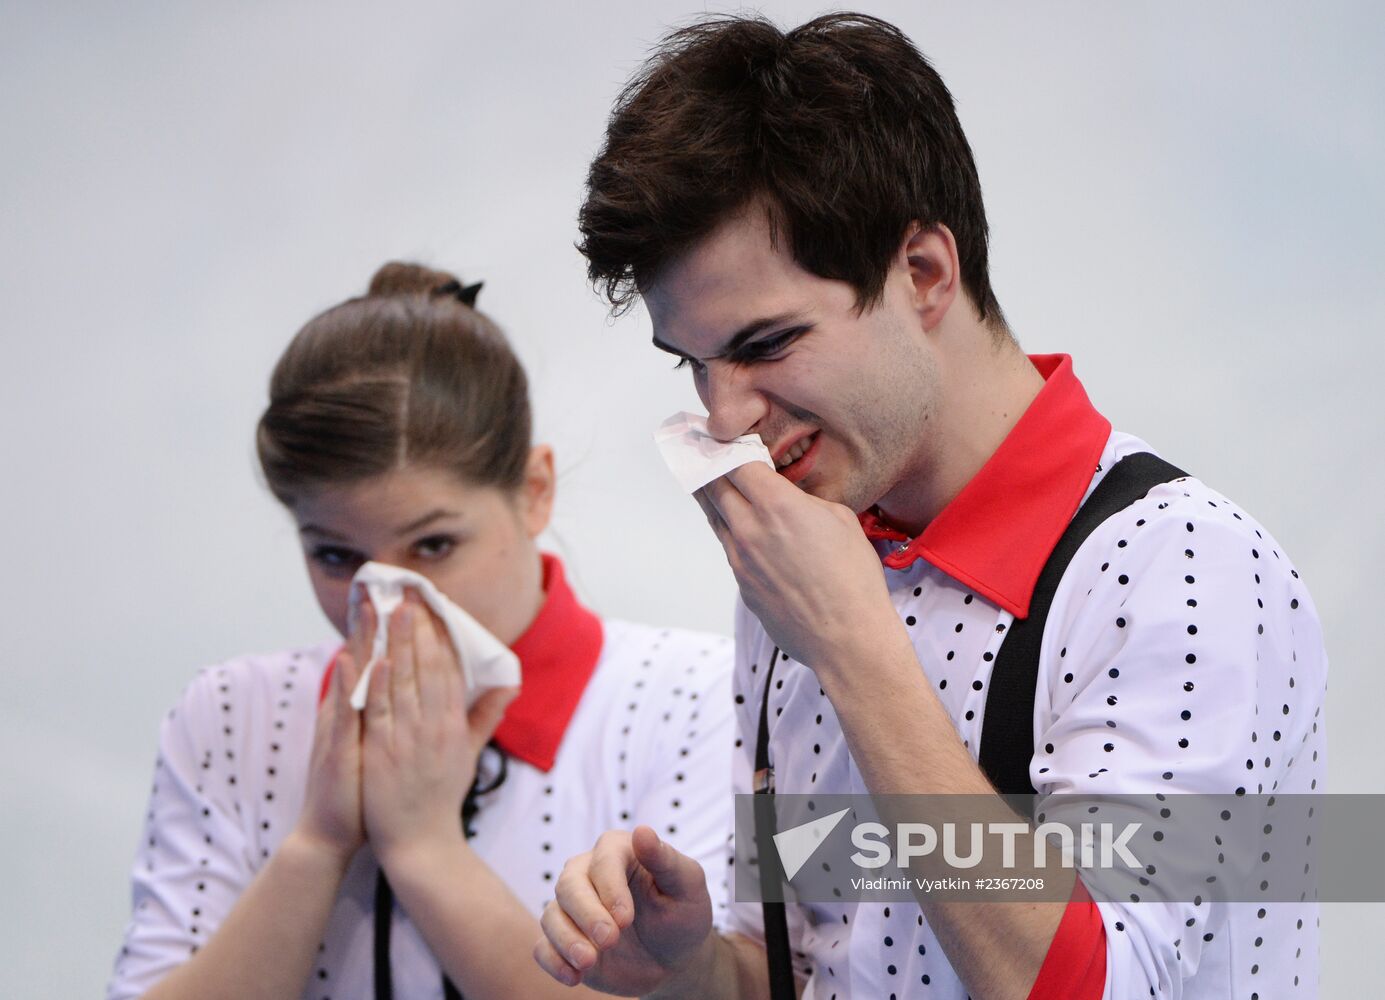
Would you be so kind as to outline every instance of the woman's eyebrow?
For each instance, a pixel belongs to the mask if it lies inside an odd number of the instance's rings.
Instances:
[[[348,539],[341,535],[312,523],[300,525],[299,530],[300,534],[316,534],[332,540],[345,542]]]
[[[396,532],[396,536],[404,536],[420,530],[438,519],[458,516],[457,512],[439,508],[399,528]]]

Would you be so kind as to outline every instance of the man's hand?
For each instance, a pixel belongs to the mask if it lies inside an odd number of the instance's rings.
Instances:
[[[593,850],[568,860],[556,885],[555,898],[545,909],[540,922],[545,935],[535,947],[534,957],[543,969],[566,986],[581,983],[600,991],[627,996],[643,996],[675,983],[695,982],[708,962],[713,941],[711,904],[701,866],[661,840],[649,826],[638,826],[633,833],[612,830],[601,836]]]
[[[745,603],[784,653],[815,670],[860,663],[862,640],[873,642],[903,629],[890,599],[878,556],[862,532],[857,517],[846,507],[806,493],[760,463],[744,465],[694,493],[724,549]]]

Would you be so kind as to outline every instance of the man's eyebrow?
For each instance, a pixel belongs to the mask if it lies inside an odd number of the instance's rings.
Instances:
[[[767,329],[780,326],[804,325],[800,313],[786,313],[774,316],[759,318],[742,327],[729,337],[720,351],[710,357],[721,357],[734,353],[744,345],[746,341]],[[679,357],[691,357],[663,341],[655,334],[651,341],[656,348]]]

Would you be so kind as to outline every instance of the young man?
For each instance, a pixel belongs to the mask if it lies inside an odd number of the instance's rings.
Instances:
[[[1121,458],[1150,449],[1094,411],[1066,356],[1025,357],[1006,325],[987,275],[987,228],[976,169],[944,83],[900,32],[874,18],[840,13],[783,33],[759,18],[718,18],[672,34],[617,102],[580,217],[591,274],[618,308],[643,295],[659,346],[690,368],[716,438],[758,433],[778,466],[744,465],[697,494],[740,584],[736,682],[742,774],[748,777],[763,701],[777,793],[996,794],[977,762],[993,667],[1009,629],[1028,619],[1039,575],[1078,508]],[[1285,793],[1321,790],[1325,656],[1313,604],[1283,550],[1248,514],[1195,478],[1177,476],[1100,523],[1071,558],[1048,607],[1038,657],[1028,778],[1040,793]],[[799,990],[814,997],[1087,997],[1313,995],[1317,986],[1315,905],[1094,902],[1069,872],[1061,902],[802,903],[788,912]],[[698,866],[644,829],[611,833],[564,869],[535,956],[557,979],[618,993],[678,997],[767,997],[770,993],[759,906],[741,907],[727,933],[714,932]]]

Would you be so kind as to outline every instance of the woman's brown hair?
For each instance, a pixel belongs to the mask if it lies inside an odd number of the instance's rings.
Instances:
[[[378,269],[365,296],[350,299],[312,318],[297,334],[276,365],[270,381],[270,402],[257,427],[257,453],[270,490],[285,505],[322,486],[358,481],[408,465],[423,465],[449,470],[468,483],[516,491],[522,483],[530,446],[531,418],[525,373],[497,325],[470,306],[477,287],[464,288],[454,276],[413,264],[392,262]]]

